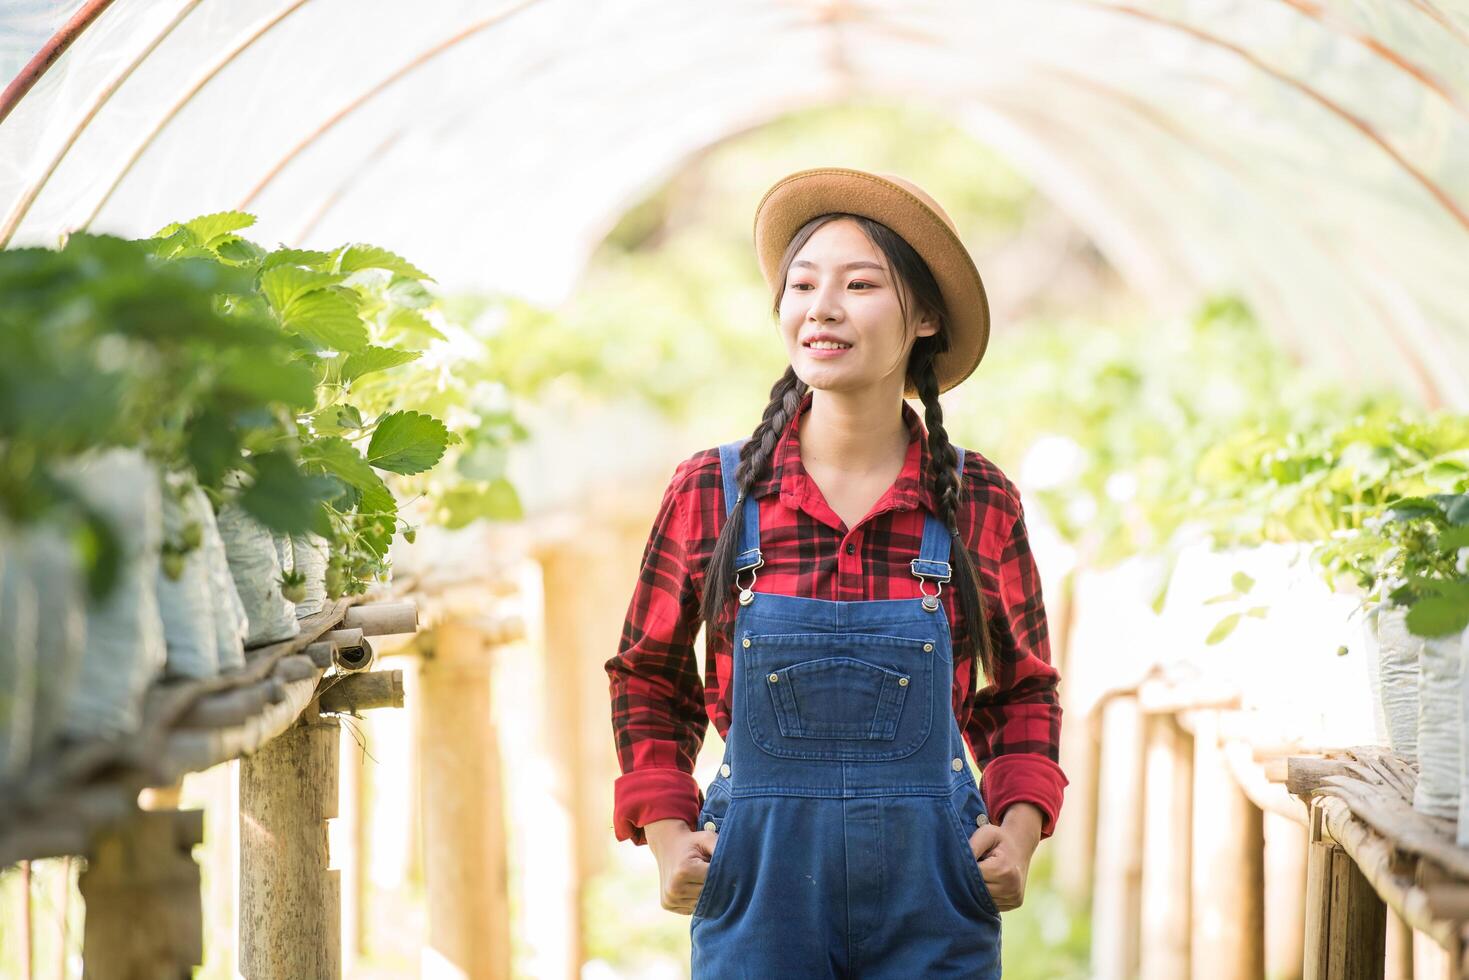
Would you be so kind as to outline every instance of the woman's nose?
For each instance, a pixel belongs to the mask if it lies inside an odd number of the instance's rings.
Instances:
[[[840,304],[836,299],[836,294],[826,289],[819,289],[814,292],[808,314],[809,319],[814,322],[826,322],[840,318],[842,312]]]

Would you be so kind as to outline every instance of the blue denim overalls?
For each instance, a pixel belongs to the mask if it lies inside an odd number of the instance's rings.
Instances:
[[[699,827],[718,831],[718,840],[691,923],[693,980],[841,977],[882,980],[946,977],[999,978],[1001,919],[967,840],[989,818],[965,756],[962,736],[952,709],[952,654],[949,622],[935,591],[932,598],[842,601],[753,592],[753,581],[742,588],[734,632],[731,719],[722,767],[706,789]],[[938,583],[949,580],[950,534],[934,514],[927,514],[914,576]],[[735,559],[736,581],[761,566],[758,502],[747,497],[740,553]],[[741,441],[720,446],[725,496],[730,513],[737,496],[734,476]]]

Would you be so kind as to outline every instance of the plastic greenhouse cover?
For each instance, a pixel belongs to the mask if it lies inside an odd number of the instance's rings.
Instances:
[[[932,0],[737,0],[716,5],[657,0],[524,0],[494,4],[464,0],[116,0],[102,10],[0,123],[0,238],[11,244],[50,242],[77,228],[145,235],[174,219],[240,206],[258,215],[257,239],[312,246],[367,239],[406,254],[448,286],[507,290],[554,303],[571,289],[589,252],[626,206],[707,145],[798,106],[843,99],[897,100],[945,109],[978,139],[992,144],[1073,215],[1136,287],[1165,308],[1191,301],[1202,287],[1239,288],[1293,349],[1353,377],[1377,377],[1419,392],[1431,403],[1469,406],[1469,6],[1458,0],[1254,0],[943,2]],[[12,0],[0,21],[0,56],[9,75],[83,4]]]

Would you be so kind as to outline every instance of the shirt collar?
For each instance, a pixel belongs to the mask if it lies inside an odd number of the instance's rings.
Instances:
[[[819,493],[819,489],[806,471],[801,459],[799,439],[799,424],[802,416],[810,409],[814,393],[808,390],[794,416],[788,423],[773,452],[772,465],[764,476],[757,480],[751,492],[756,498],[778,491],[784,504],[798,508],[808,494]],[[926,432],[916,411],[907,401],[902,401],[902,417],[911,437],[902,469],[885,496],[883,509],[908,510],[921,505],[932,513],[938,514],[936,503],[925,475],[929,472],[930,458]]]

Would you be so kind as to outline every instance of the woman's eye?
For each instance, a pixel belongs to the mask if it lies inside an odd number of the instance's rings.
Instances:
[[[869,287],[873,285],[866,282],[860,281],[856,281],[851,284],[853,286],[860,286]]]

